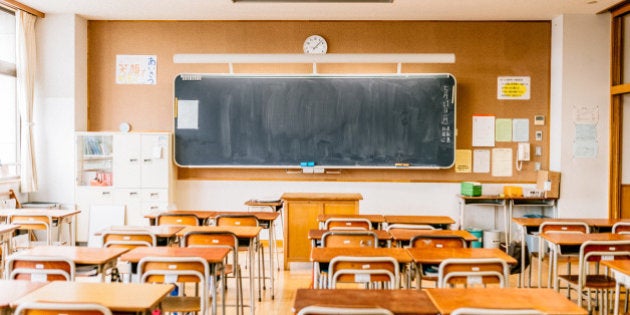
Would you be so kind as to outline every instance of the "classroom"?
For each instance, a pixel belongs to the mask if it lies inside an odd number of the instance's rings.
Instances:
[[[0,123],[5,125],[0,134],[0,216],[10,222],[18,207],[77,212],[69,217],[52,217],[46,241],[80,247],[105,246],[99,233],[115,226],[159,226],[159,213],[168,212],[197,216],[201,224],[216,224],[224,213],[277,213],[273,218],[258,214],[265,265],[269,282],[256,303],[253,267],[244,271],[244,304],[256,304],[256,313],[299,313],[296,290],[330,286],[329,280],[316,275],[320,263],[312,258],[324,238],[312,230],[324,230],[323,215],[372,218],[370,229],[385,231],[388,225],[418,223],[452,231],[467,231],[476,236],[480,247],[517,248],[531,250],[546,242],[535,236],[540,226],[524,219],[592,222],[587,232],[609,232],[615,223],[630,219],[630,161],[624,154],[630,128],[623,128],[630,114],[622,109],[630,88],[624,81],[628,2],[619,0],[453,1],[380,0],[338,1],[274,0],[152,1],[82,1],[0,0],[0,80]],[[544,277],[552,287],[552,264],[522,254],[516,272],[509,277],[510,287],[539,286]],[[43,238],[10,230],[9,248],[2,247],[3,283],[13,249]],[[401,268],[396,291],[425,286],[409,265]],[[224,304],[212,289],[206,313],[220,313]],[[32,65],[26,94],[21,92],[23,64]],[[393,233],[393,238],[378,238],[374,245],[403,246]],[[14,23],[29,19],[28,38]],[[28,57],[18,56],[27,40],[34,49]],[[436,299],[442,291],[415,290]],[[574,293],[570,303],[578,305],[583,295]],[[228,278],[228,300],[236,290]],[[253,264],[254,257],[241,254],[239,259]],[[403,217],[422,217],[426,221],[408,222]],[[526,277],[525,256],[534,275]],[[577,253],[571,266],[578,273]],[[97,270],[108,269],[110,260]]]

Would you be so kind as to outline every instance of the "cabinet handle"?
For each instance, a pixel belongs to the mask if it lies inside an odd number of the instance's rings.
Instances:
[[[111,195],[111,192],[109,191],[104,191],[100,194],[102,194],[102,196],[107,196]]]
[[[156,210],[160,207],[156,206],[151,206],[150,209],[152,210]]]
[[[129,192],[129,195],[132,196],[137,196],[138,194],[138,192]]]
[[[153,193],[150,193],[150,197],[154,198],[159,196],[159,193],[155,192],[151,192]]]
[[[130,163],[134,163],[138,162],[138,159],[136,158],[130,158],[129,161]]]
[[[148,163],[152,162],[152,159],[144,159],[145,164],[146,163]]]

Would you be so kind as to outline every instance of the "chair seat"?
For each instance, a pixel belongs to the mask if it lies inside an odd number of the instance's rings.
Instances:
[[[163,299],[161,303],[161,307],[162,311],[171,313],[172,312],[200,312],[200,301],[199,297],[187,296],[170,296]]]
[[[604,275],[587,275],[584,287],[595,289],[605,289],[614,288],[616,284],[615,279],[611,277]],[[558,277],[574,285],[577,285],[579,277],[578,275],[561,275]]]

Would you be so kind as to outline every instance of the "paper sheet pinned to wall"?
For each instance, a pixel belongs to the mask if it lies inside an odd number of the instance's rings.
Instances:
[[[473,172],[476,173],[489,173],[490,171],[490,150],[480,149],[478,149],[473,151]]]
[[[471,150],[462,149],[460,150],[456,150],[456,158],[455,169],[456,173],[469,173],[471,172],[472,160],[472,154]]]
[[[493,147],[495,144],[495,116],[483,115],[474,115],[473,118],[472,147]]]
[[[512,148],[496,148],[492,150],[492,176],[499,177],[512,177]]]
[[[512,119],[496,119],[496,141],[499,142],[508,142],[512,141]]]
[[[199,100],[178,100],[177,117],[177,129],[198,129],[198,112]]]
[[[517,142],[529,142],[529,119],[513,119],[513,132],[512,141]]]

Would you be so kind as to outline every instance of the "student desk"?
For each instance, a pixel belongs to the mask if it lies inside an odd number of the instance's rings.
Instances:
[[[48,216],[49,216],[54,220],[58,221],[58,240],[61,235],[62,230],[61,228],[62,224],[67,224],[68,228],[69,241],[69,245],[75,245],[75,239],[74,228],[73,224],[75,216],[80,213],[80,210],[66,210],[46,209],[28,208],[26,209],[0,209],[0,217],[8,218],[9,216],[16,215]]]
[[[0,249],[1,253],[0,258],[0,277],[4,276],[4,265],[6,261],[7,254],[12,252],[11,240],[13,234],[19,227],[18,225],[6,224],[0,224]]]
[[[392,257],[402,265],[411,263],[412,259],[406,249],[398,248],[370,248],[366,247],[350,248],[332,248],[316,247],[311,249],[311,254],[310,259],[313,263],[313,274],[312,279],[314,288],[318,290],[319,286],[318,280],[320,273],[320,264],[327,264],[334,258],[338,256],[376,257]]]
[[[249,245],[248,252],[248,259],[250,263],[250,298],[252,315],[254,312],[255,305],[254,298],[254,250],[255,252],[254,245],[262,228],[260,226],[256,227],[238,226],[188,226],[178,232],[177,234],[182,240],[186,233],[197,231],[204,232],[202,231],[230,232],[236,235],[239,241],[247,241]],[[261,286],[259,281],[259,301],[261,298]],[[273,272],[271,272],[272,276]]]
[[[424,291],[399,289],[393,290],[375,290],[353,289],[336,289],[332,290],[324,289],[298,289],[295,296],[294,304],[292,310],[295,314],[303,308],[311,305],[337,307],[378,307],[387,309],[396,315],[403,314],[432,315],[439,314],[437,309]]]
[[[626,289],[630,288],[630,260],[605,260],[600,262],[601,264],[611,269],[616,281],[615,296],[614,306],[614,310],[613,314],[619,314],[620,288],[622,284]]]
[[[10,303],[35,290],[42,287],[48,283],[44,282],[35,282],[20,280],[0,280],[0,314],[9,314]]]
[[[331,230],[323,230],[317,229],[315,230],[310,230],[308,234],[308,238],[312,241],[311,242],[312,247],[317,247],[317,244],[321,242],[322,237],[324,233],[328,232]],[[375,233],[379,242],[386,242],[388,246],[391,245],[392,236],[389,232],[381,230],[371,230],[370,232]],[[342,232],[345,230],[340,229],[336,230],[331,231],[336,231]],[[358,230],[348,230],[352,232],[356,232]]]
[[[540,236],[549,242],[557,246],[563,246],[580,247],[585,242],[589,240],[598,241],[630,240],[630,234],[597,233],[581,234],[583,233],[542,233]],[[552,271],[553,275],[549,275],[553,281],[555,290],[558,290],[557,276],[558,277],[557,251],[554,251],[553,264]]]
[[[426,225],[430,225],[442,229],[448,229],[450,225],[456,223],[453,219],[448,216],[439,216],[417,215],[385,215],[384,218],[386,225],[397,224],[403,224]]]
[[[226,257],[230,253],[230,248],[216,247],[211,248],[193,247],[188,247],[184,248],[178,247],[138,247],[131,250],[120,257],[120,260],[136,264],[144,257],[199,257],[207,261],[210,267],[209,273],[211,278],[206,280],[210,283],[210,288],[215,288],[215,277],[218,266],[222,265]],[[211,289],[212,297],[212,314],[216,314],[216,290]]]
[[[48,283],[42,287],[31,292],[10,304],[12,308],[16,308],[19,304],[27,302],[44,301],[58,303],[98,303],[108,308],[113,312],[126,312],[143,313],[147,314],[158,306],[159,302],[173,290],[174,286],[170,284],[128,283],[103,283],[54,281]]]
[[[125,248],[99,248],[91,247],[69,246],[38,246],[21,251],[13,255],[46,256],[61,256],[73,261],[77,267],[84,265],[97,265],[97,271],[101,276],[101,281],[104,281],[105,275],[104,271],[108,268],[112,268],[116,266],[117,259],[123,254],[129,250]]]
[[[333,218],[356,218],[367,219],[372,223],[373,229],[382,229],[382,223],[385,222],[385,218],[383,215],[375,214],[321,214],[317,216],[317,220],[319,224],[319,229],[325,229],[324,225],[327,220]]]
[[[469,245],[472,241],[477,241],[477,237],[476,237],[469,232],[465,230],[425,230],[403,229],[393,229],[388,232],[397,244],[398,247],[404,247],[408,245],[410,241],[413,237],[418,235],[437,236],[454,236],[463,238]]]
[[[447,315],[456,309],[461,307],[480,308],[532,309],[538,310],[546,314],[555,315],[587,314],[586,310],[578,306],[559,293],[550,289],[530,288],[445,288],[441,289],[433,288],[424,289],[430,298],[438,309],[440,314]]]
[[[497,248],[408,248],[407,250],[416,265],[418,273],[422,270],[422,264],[431,265],[438,265],[443,261],[450,258],[467,259],[499,258],[510,264],[516,264],[517,262],[514,258]],[[419,273],[415,279],[417,279],[417,287],[421,289],[421,278]]]

